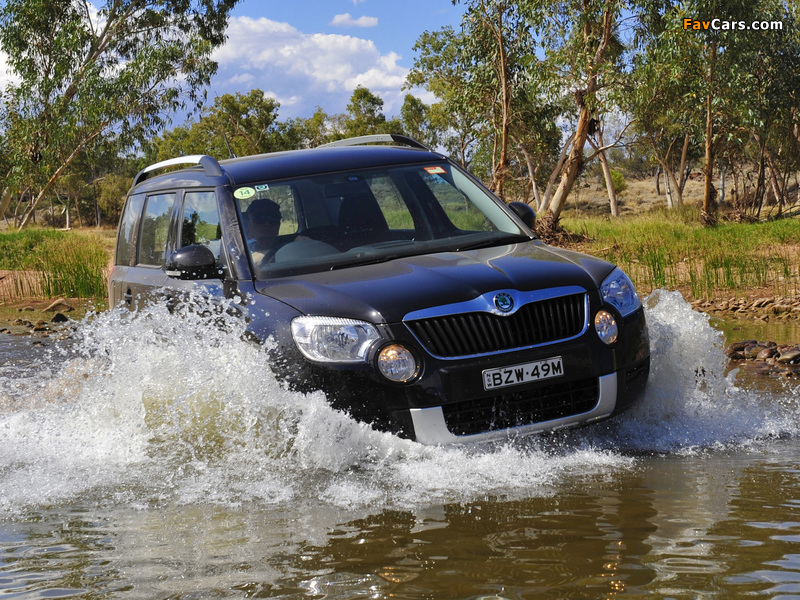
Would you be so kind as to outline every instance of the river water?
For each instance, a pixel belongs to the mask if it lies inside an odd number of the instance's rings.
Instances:
[[[265,351],[239,340],[236,322],[210,324],[197,314],[177,318],[157,309],[145,316],[108,312],[82,323],[69,341],[35,345],[35,339],[0,335],[0,596],[11,598],[452,598],[456,599],[539,598],[800,598],[800,408],[797,388],[774,380],[744,380],[725,370],[724,336],[675,293],[657,292],[646,301],[654,360],[646,399],[619,419],[578,430],[488,446],[429,448],[368,429],[331,410],[320,394],[303,395],[286,391],[270,375]]]

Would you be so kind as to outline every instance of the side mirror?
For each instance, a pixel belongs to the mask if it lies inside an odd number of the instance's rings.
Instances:
[[[531,206],[525,203],[516,201],[508,204],[508,206],[523,222],[528,228],[533,229],[535,224],[535,219],[536,217],[535,212]]]
[[[203,245],[196,244],[180,248],[171,255],[164,266],[164,270],[168,276],[182,280],[192,280],[215,279],[221,278],[221,271],[216,262],[216,258],[210,249]]]

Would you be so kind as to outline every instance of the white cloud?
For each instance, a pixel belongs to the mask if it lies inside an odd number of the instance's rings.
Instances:
[[[356,27],[365,28],[376,27],[378,24],[378,17],[373,17],[363,16],[355,19],[348,13],[335,15],[330,24],[330,25],[340,27]]]
[[[0,50],[0,91],[5,90],[10,85],[18,85],[20,81],[17,75],[12,71],[8,62],[8,55],[4,52]]]
[[[364,85],[383,99],[387,116],[393,116],[392,107],[398,110],[402,99],[401,89],[409,69],[398,64],[401,57],[395,53],[381,54],[373,41],[348,35],[316,33],[312,34],[303,33],[290,25],[263,18],[257,19],[240,17],[229,20],[227,43],[215,52],[214,58],[219,64],[219,70],[212,86],[212,93],[245,92],[253,88],[268,90],[282,105],[281,116],[310,116],[318,105],[328,113],[343,112],[356,85]]]

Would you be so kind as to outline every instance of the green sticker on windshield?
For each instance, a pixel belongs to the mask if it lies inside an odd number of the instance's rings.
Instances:
[[[250,198],[255,195],[255,190],[251,187],[243,187],[234,191],[235,198],[242,200]]]

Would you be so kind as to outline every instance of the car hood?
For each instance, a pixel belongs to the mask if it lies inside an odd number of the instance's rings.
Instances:
[[[490,292],[503,290],[534,291],[555,287],[578,286],[589,291],[596,290],[602,281],[615,267],[610,263],[587,255],[551,247],[537,241],[476,250],[419,255],[394,259],[386,262],[257,282],[255,290],[289,305],[304,314],[337,316],[364,320],[376,323],[400,321],[408,313],[441,305],[467,301]]]

